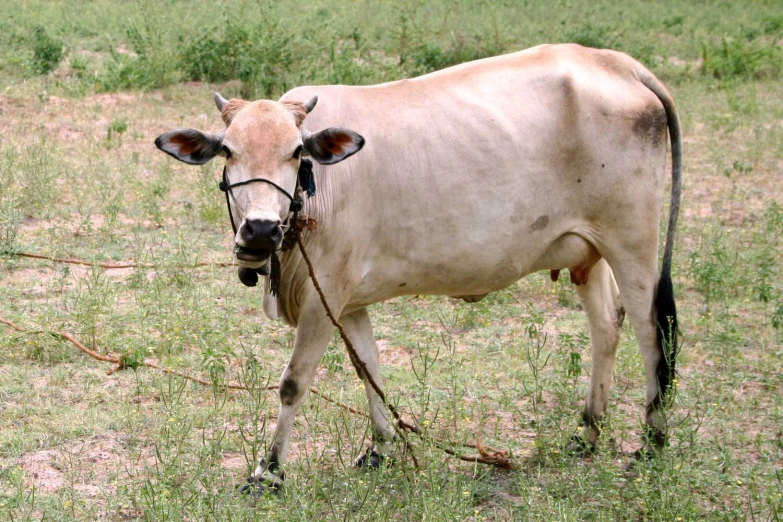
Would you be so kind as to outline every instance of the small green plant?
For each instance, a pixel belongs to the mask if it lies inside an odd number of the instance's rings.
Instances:
[[[706,312],[709,315],[716,300],[721,301],[724,306],[724,311],[728,310],[730,303],[729,297],[735,295],[738,289],[736,284],[739,278],[738,269],[740,265],[740,253],[734,246],[721,228],[715,228],[705,234],[699,249],[692,252],[689,259],[688,269],[696,285],[697,290],[702,293],[705,302]]]
[[[479,33],[470,38],[458,35],[453,37],[450,45],[443,47],[435,43],[429,42],[424,43],[410,50],[407,57],[413,64],[413,74],[423,74],[465,62],[496,55],[502,53],[502,49],[495,45],[488,39],[483,38]]]
[[[73,70],[77,77],[81,78],[84,77],[87,72],[89,62],[87,58],[83,56],[79,55],[73,55],[70,60],[70,68]]]
[[[576,43],[584,46],[602,49],[605,48],[616,48],[619,40],[616,30],[608,24],[587,22],[586,23],[574,26],[570,29],[564,29],[559,41],[570,43]]]
[[[198,180],[198,210],[202,219],[208,223],[213,224],[221,224],[225,218],[227,224],[228,218],[224,200],[216,189],[218,182],[215,177],[214,166],[210,163],[200,167],[200,174]]]
[[[64,42],[54,37],[50,36],[43,27],[37,27],[34,32],[32,37],[33,45],[33,56],[32,67],[35,72],[42,75],[47,74],[55,69],[59,64],[65,54],[65,50]]]
[[[757,40],[752,42],[742,38],[730,38],[723,37],[719,47],[703,41],[701,50],[703,74],[711,76],[721,80],[748,80],[756,77],[767,76],[777,77],[783,69],[783,52],[777,43],[765,43]]]
[[[772,313],[771,323],[774,329],[779,330],[783,330],[783,299],[780,299],[776,304],[773,314]]]
[[[774,35],[779,36],[783,31],[783,15],[766,15],[763,19],[763,30],[764,34],[770,35]]]
[[[0,256],[13,254],[17,249],[16,240],[22,220],[22,213],[13,205],[11,201],[5,201],[0,208]]]
[[[322,359],[322,364],[325,365],[328,371],[333,374],[344,372],[344,361],[345,359],[341,344],[330,343]]]
[[[529,389],[526,381],[522,383],[526,395],[530,396],[537,429],[540,429],[541,424],[539,419],[544,387],[542,374],[549,362],[551,354],[544,351],[548,337],[544,329],[546,323],[543,314],[531,305],[528,309],[530,315],[525,330],[528,339],[525,343],[525,358],[531,375],[532,385]]]
[[[126,120],[123,118],[114,118],[110,123],[107,129],[107,140],[111,142],[116,135],[121,139],[122,134],[126,132],[128,128]]]
[[[187,79],[215,82],[238,79],[243,82],[243,97],[253,97],[259,95],[267,96],[274,91],[279,90],[287,85],[286,80],[294,64],[295,38],[285,25],[270,14],[270,18],[256,25],[244,25],[234,21],[226,16],[221,24],[207,28],[184,42],[179,54],[179,66]]]
[[[758,300],[763,303],[767,303],[773,300],[775,296],[775,289],[774,285],[775,277],[776,259],[772,245],[768,245],[760,252],[756,262],[756,275],[753,288],[755,294]]]
[[[181,72],[171,47],[164,44],[162,39],[163,29],[153,25],[154,17],[139,23],[132,21],[125,28],[125,38],[131,49],[125,49],[120,45],[111,44],[109,59],[96,74],[95,81],[97,91],[113,91],[134,88],[156,88],[181,80]]]

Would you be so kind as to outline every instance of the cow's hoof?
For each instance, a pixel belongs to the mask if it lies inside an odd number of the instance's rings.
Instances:
[[[574,435],[566,445],[564,451],[568,454],[582,458],[592,455],[596,452],[596,445],[588,442],[582,437],[578,435]]]
[[[390,463],[390,459],[382,455],[374,448],[368,448],[365,453],[358,457],[354,462],[354,466],[358,468],[369,469],[377,469],[386,463]]]
[[[632,457],[624,469],[627,472],[636,472],[636,468],[641,464],[649,464],[654,461],[657,455],[657,451],[648,447],[643,446],[635,451],[631,456]]]
[[[251,475],[244,484],[238,486],[239,493],[248,494],[255,496],[260,496],[266,493],[276,494],[281,492],[283,487],[284,475],[278,475],[266,469],[262,472]]]
[[[247,479],[247,482],[236,487],[240,493],[254,496],[261,496],[268,493],[271,494],[278,494],[282,491],[283,483],[281,479],[274,479],[263,477],[256,477],[252,476]]]

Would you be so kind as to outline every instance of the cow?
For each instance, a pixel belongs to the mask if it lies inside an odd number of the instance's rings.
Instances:
[[[279,383],[280,412],[271,445],[249,481],[255,488],[281,488],[293,421],[334,331],[297,248],[279,251],[290,231],[304,162],[314,161],[315,198],[306,198],[304,211],[318,228],[301,236],[331,310],[340,321],[372,379],[382,387],[378,352],[366,306],[403,295],[446,295],[473,301],[509,286],[531,272],[549,270],[554,280],[567,267],[586,315],[591,339],[592,371],[583,414],[581,448],[594,449],[606,409],[623,319],[628,314],[644,361],[646,377],[645,439],[639,453],[653,454],[666,443],[665,410],[673,383],[677,327],[671,275],[672,253],[679,205],[682,150],[680,123],[672,96],[648,69],[624,53],[566,44],[544,45],[511,54],[468,62],[415,78],[368,86],[323,85],[292,88],[277,101],[214,98],[226,128],[218,135],[182,128],[159,135],[155,143],[160,150],[187,164],[203,164],[218,156],[225,157],[223,186],[235,228],[236,260],[248,285],[260,274],[264,277],[264,312],[297,328],[293,353]],[[373,433],[372,444],[355,464],[376,467],[395,443],[389,412],[361,369],[357,369],[365,384]],[[667,169],[667,133],[672,147],[671,199],[662,265],[658,269],[658,234]]]

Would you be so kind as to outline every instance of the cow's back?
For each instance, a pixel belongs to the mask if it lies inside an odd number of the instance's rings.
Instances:
[[[283,99],[304,99],[318,93],[320,103],[304,123],[311,131],[335,125],[350,128],[365,136],[365,149],[347,162],[318,170],[319,194],[310,204],[310,211],[323,225],[310,241],[314,248],[331,252],[322,259],[339,259],[355,289],[349,309],[405,293],[479,295],[507,286],[534,269],[550,244],[566,234],[579,233],[600,246],[600,231],[631,213],[634,219],[658,219],[665,162],[666,116],[658,99],[637,80],[644,67],[621,53],[594,50],[572,45],[541,46],[510,55],[471,62],[413,79],[366,87],[329,86],[297,88],[285,95]]]

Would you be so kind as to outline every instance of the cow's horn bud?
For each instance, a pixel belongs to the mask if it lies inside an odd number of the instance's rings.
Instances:
[[[214,95],[214,100],[218,110],[222,112],[228,101],[224,98],[218,93],[216,92]]]
[[[316,105],[318,101],[318,97],[319,96],[315,95],[314,96],[307,100],[302,104],[305,109],[308,113],[310,113]]]

